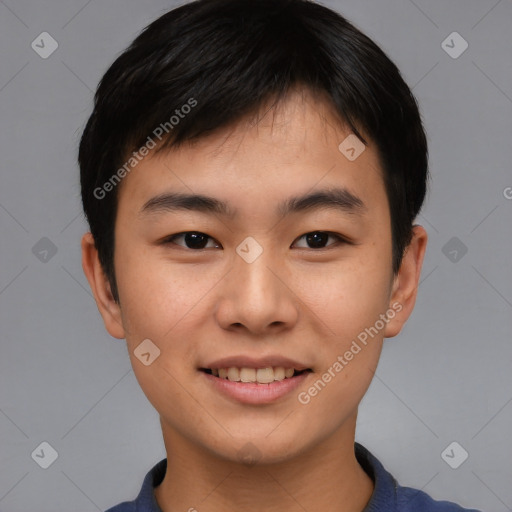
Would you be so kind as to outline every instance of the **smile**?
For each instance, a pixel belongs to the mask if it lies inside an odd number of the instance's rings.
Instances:
[[[296,390],[309,375],[313,371],[309,369],[297,370],[293,368],[275,367],[258,368],[244,367],[230,367],[224,368],[200,369],[200,373],[205,377],[208,384],[214,391],[238,403],[253,405],[262,405],[271,403],[287,395],[291,395],[292,391]]]
[[[234,382],[251,383],[268,384],[277,381],[281,381],[285,379],[289,379],[310,370],[297,370],[293,368],[286,368],[279,366],[280,367],[254,368],[244,367],[240,368],[236,367],[204,369],[201,370],[221,379],[225,379]]]

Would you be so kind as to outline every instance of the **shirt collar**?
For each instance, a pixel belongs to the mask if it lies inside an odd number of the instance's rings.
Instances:
[[[363,446],[355,442],[355,450],[356,458],[363,469],[374,482],[374,490],[370,499],[363,512],[376,512],[384,510],[393,511],[397,508],[397,491],[398,485],[396,481],[389,472],[388,473],[378,459],[374,456]]]

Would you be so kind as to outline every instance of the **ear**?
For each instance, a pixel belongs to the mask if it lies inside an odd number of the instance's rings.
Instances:
[[[420,276],[428,239],[428,235],[422,226],[416,225],[413,228],[413,233],[411,241],[404,254],[399,271],[394,278],[389,303],[389,309],[395,311],[395,316],[388,321],[383,336],[387,338],[396,336],[401,330],[412,312],[416,300]]]
[[[123,327],[120,307],[115,301],[112,295],[110,285],[101,265],[99,259],[98,254],[92,234],[89,232],[84,234],[81,241],[82,257],[82,267],[88,281],[99,311],[103,319],[106,328],[110,335],[116,338],[121,339],[125,338],[125,331]]]

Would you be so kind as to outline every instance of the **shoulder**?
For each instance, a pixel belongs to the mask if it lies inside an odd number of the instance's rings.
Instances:
[[[167,459],[163,459],[154,466],[146,475],[139,493],[135,500],[131,501],[125,501],[114,506],[104,512],[162,512],[157,503],[154,492],[154,488],[162,482],[166,471]]]
[[[398,510],[400,512],[480,512],[474,509],[466,509],[455,503],[448,501],[439,501],[435,500],[424,492],[419,490],[408,487],[402,487],[398,485],[396,491]]]
[[[423,491],[407,487],[400,486],[396,480],[384,467],[375,456],[359,443],[355,443],[355,449],[356,457],[359,463],[374,482],[374,491],[364,511],[367,512],[480,512],[473,509],[465,509],[455,503],[447,501],[436,501]]]
[[[136,512],[136,506],[134,501],[125,501],[105,511],[107,512]]]

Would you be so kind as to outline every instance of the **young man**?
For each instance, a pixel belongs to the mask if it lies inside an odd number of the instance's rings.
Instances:
[[[454,503],[434,501],[423,492],[399,486],[379,462],[354,440],[358,406],[374,375],[384,338],[397,336],[414,307],[427,238],[424,228],[412,224],[423,203],[428,173],[426,140],[416,102],[396,67],[373,42],[333,11],[306,0],[201,0],[178,7],[151,24],[106,72],[96,94],[94,111],[85,128],[79,151],[83,205],[91,230],[82,239],[83,267],[109,334],[126,340],[136,379],[160,416],[167,456],[148,473],[136,500],[113,507],[109,512],[234,511],[461,511]]]

